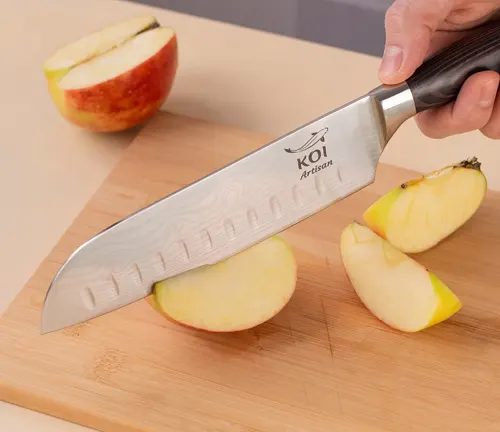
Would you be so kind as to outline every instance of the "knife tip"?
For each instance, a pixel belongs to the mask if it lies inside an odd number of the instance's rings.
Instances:
[[[57,312],[57,308],[54,307],[52,296],[53,298],[53,293],[49,288],[43,307],[40,320],[39,329],[40,335],[43,335],[57,331],[65,327],[60,320],[56,320],[55,317],[61,316]]]
[[[58,330],[60,329],[55,326],[50,324],[46,311],[45,307],[43,311],[42,310],[42,315],[39,328],[40,334],[40,335],[44,335]]]
[[[39,328],[40,335],[43,335],[51,333],[60,329],[60,328],[57,327],[49,324],[47,323],[42,314],[42,319]]]

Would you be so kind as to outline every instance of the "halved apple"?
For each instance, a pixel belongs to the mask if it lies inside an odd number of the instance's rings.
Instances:
[[[461,301],[438,277],[365,226],[353,221],[342,231],[340,241],[341,258],[348,277],[355,291],[368,310],[380,320],[393,328],[407,332],[416,332],[446,320],[462,308]]]
[[[90,130],[104,132],[125,130],[143,122],[157,112],[170,93],[176,75],[178,64],[178,50],[176,33],[173,29],[160,26],[154,17],[138,17],[105,28],[66,46],[57,51],[45,61],[43,68],[48,83],[49,93],[62,116],[72,123]]]
[[[365,211],[363,215],[364,220],[369,227],[404,253],[416,253],[425,251],[433,247],[450,235],[467,222],[479,208],[485,198],[487,190],[487,180],[476,157],[460,162],[411,180],[394,189],[380,198]]]
[[[148,299],[148,303],[156,310],[173,321],[188,327],[211,332],[232,332],[252,328],[270,319],[280,312],[289,301],[296,289],[297,265],[292,248],[286,241],[276,235],[213,266],[202,267],[179,275],[155,284],[153,296]]]

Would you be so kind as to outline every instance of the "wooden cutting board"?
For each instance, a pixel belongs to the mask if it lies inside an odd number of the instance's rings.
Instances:
[[[266,143],[270,137],[164,113],[150,122],[128,149],[110,175],[0,320],[0,399],[107,432],[331,432],[429,432],[497,432],[500,427],[500,329],[500,194],[490,192],[482,208],[464,227],[432,251],[415,257],[443,279],[463,299],[464,309],[448,321],[418,334],[403,334],[382,324],[363,307],[346,279],[339,256],[338,240],[341,229],[353,219],[361,219],[362,211],[381,194],[417,173],[381,165],[375,184],[286,231],[283,235],[293,244],[299,264],[298,288],[289,305],[275,318],[258,328],[235,334],[207,334],[189,330],[166,321],[143,300],[82,325],[43,336],[39,335],[40,312],[47,286],[61,264],[78,245],[115,221]]]

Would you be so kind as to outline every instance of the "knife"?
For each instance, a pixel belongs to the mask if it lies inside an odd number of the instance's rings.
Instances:
[[[375,178],[378,161],[388,142],[402,124],[418,113],[453,101],[467,78],[473,73],[483,70],[500,71],[500,24],[492,22],[426,60],[407,81],[395,86],[379,86],[360,97],[294,130],[245,156],[115,223],[80,246],[63,264],[50,284],[44,301],[41,324],[42,334],[84,322],[126,306],[151,294],[154,283],[201,266],[212,265],[294,225],[371,184]]]

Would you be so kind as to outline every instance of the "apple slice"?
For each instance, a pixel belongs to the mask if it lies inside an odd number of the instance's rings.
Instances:
[[[467,222],[479,208],[485,198],[487,190],[487,180],[476,157],[448,166],[407,182],[387,193],[368,208],[363,215],[364,220],[369,227],[404,253],[416,253],[425,251],[433,247],[450,235]]]
[[[368,310],[380,320],[393,328],[406,332],[416,332],[441,322],[447,319],[461,309],[462,303],[457,297],[438,277],[365,226],[353,221],[342,231],[340,240],[341,258],[348,277],[355,291]]]
[[[104,29],[88,38],[86,44],[82,42],[70,45],[60,50],[45,63],[45,70],[50,94],[60,113],[70,122],[90,130],[104,132],[124,130],[140,124],[157,112],[170,93],[178,66],[178,51],[176,34],[172,29],[160,26],[153,18],[133,21]]]
[[[175,322],[188,327],[211,332],[229,332],[245,330],[256,326],[270,319],[280,312],[290,299],[295,291],[297,275],[297,265],[291,245],[276,235],[213,266],[202,267],[179,275],[155,284],[153,296],[147,300],[153,308]]]

